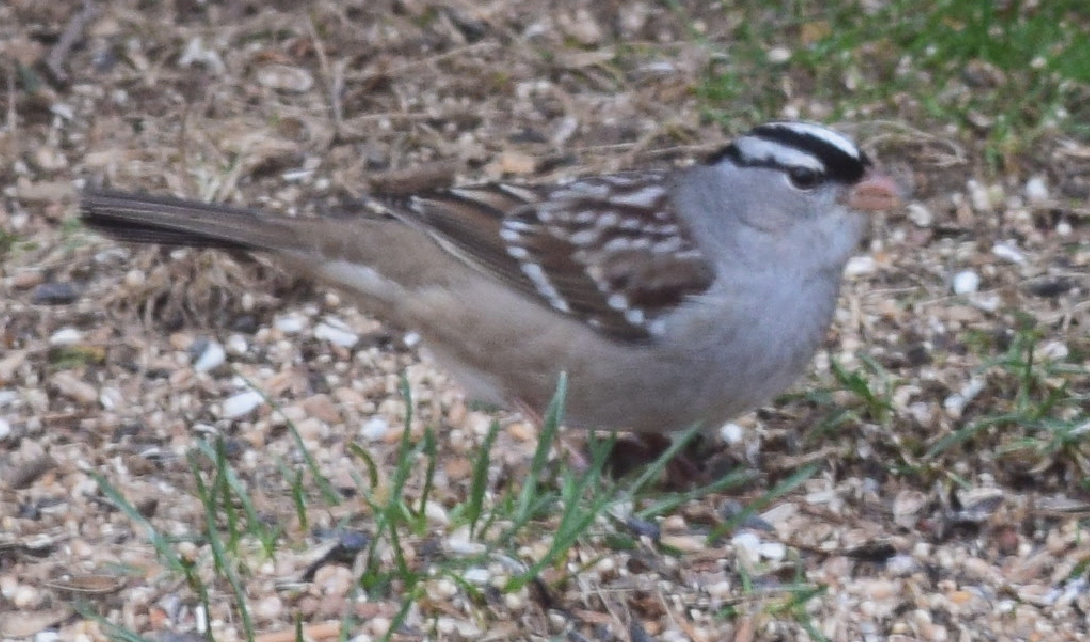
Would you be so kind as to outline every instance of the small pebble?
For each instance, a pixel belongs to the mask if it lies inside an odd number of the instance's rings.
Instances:
[[[488,548],[484,543],[459,540],[450,540],[448,543],[451,552],[457,555],[470,557],[480,555],[486,553]]]
[[[74,110],[69,104],[57,101],[50,104],[50,113],[66,120],[70,121],[74,120],[75,116]]]
[[[207,372],[219,367],[226,362],[226,352],[220,344],[214,341],[209,341],[192,367],[198,372]]]
[[[305,69],[281,65],[271,65],[259,69],[256,74],[258,82],[263,86],[279,91],[297,93],[307,92],[314,84],[313,76]]]
[[[970,202],[974,210],[981,212],[986,212],[991,211],[992,207],[990,196],[988,190],[976,180],[969,180],[967,186],[969,193]]]
[[[283,609],[283,605],[279,597],[275,594],[271,594],[261,599],[254,608],[254,613],[259,620],[272,621],[281,615]]]
[[[303,400],[301,405],[308,416],[314,417],[328,424],[341,424],[342,418],[335,404],[328,394],[317,394]]]
[[[720,507],[718,512],[724,520],[733,521],[737,516],[742,515],[742,519],[739,527],[753,530],[774,531],[775,527],[761,515],[747,512],[747,506],[743,503],[735,499],[726,499]]]
[[[246,339],[242,334],[234,333],[229,336],[226,341],[226,350],[232,354],[239,355],[245,354],[248,349],[248,344]]]
[[[131,269],[126,274],[124,278],[124,283],[131,288],[138,288],[143,286],[146,282],[146,274],[143,270],[135,269]]]
[[[209,629],[210,624],[208,611],[203,604],[198,604],[193,610],[193,618],[195,622],[195,627],[198,633],[203,636]]]
[[[72,284],[67,282],[50,282],[38,285],[35,289],[31,299],[32,304],[47,305],[60,305],[72,303],[78,298],[78,294]]]
[[[475,623],[469,620],[456,620],[456,627],[459,635],[463,639],[469,640],[482,638],[483,632]]]
[[[252,314],[244,314],[233,319],[230,325],[230,329],[235,332],[246,334],[256,334],[261,328],[258,318]]]
[[[63,152],[49,145],[44,145],[39,147],[32,153],[31,162],[39,169],[47,172],[56,171],[68,167],[68,162]]]
[[[430,523],[437,524],[443,526],[449,526],[451,522],[451,517],[447,510],[439,503],[428,501],[425,506],[425,516]]]
[[[100,392],[99,397],[99,401],[104,410],[113,411],[124,406],[125,399],[120,390],[112,386],[104,386]]]
[[[1025,188],[1025,193],[1028,203],[1032,206],[1044,206],[1049,204],[1050,198],[1049,192],[1045,178],[1039,175],[1031,178],[1027,181]]]
[[[703,587],[706,592],[714,598],[723,599],[733,598],[733,586],[729,581],[723,580]]]
[[[787,546],[780,542],[763,542],[758,547],[758,551],[761,557],[774,561],[779,561],[785,559],[787,552]]]
[[[785,47],[774,47],[768,52],[767,57],[770,63],[781,63],[789,61],[792,54],[791,50]]]
[[[11,433],[11,428],[9,423],[5,418],[0,417],[0,441],[5,440]]]
[[[956,274],[953,279],[953,289],[956,295],[965,295],[974,292],[979,288],[980,280],[979,276],[975,271],[969,270],[964,270]]]
[[[196,339],[190,334],[182,332],[176,332],[168,335],[168,342],[170,346],[176,350],[183,351],[191,350],[192,346],[196,343]]]
[[[984,388],[984,381],[979,378],[974,378],[964,385],[959,392],[949,396],[943,401],[943,407],[949,416],[956,418],[960,417],[963,410]]]
[[[383,439],[388,433],[390,429],[390,425],[387,419],[381,416],[374,416],[365,422],[359,431],[359,435],[364,439],[368,441],[378,441]]]
[[[28,289],[40,285],[44,278],[42,272],[38,270],[20,270],[13,275],[11,279],[11,285],[17,289]]]
[[[39,603],[40,599],[40,595],[37,589],[32,586],[26,585],[20,585],[16,590],[12,599],[12,604],[18,609],[30,609],[36,607]]]
[[[436,591],[441,598],[451,598],[457,594],[459,589],[456,583],[448,578],[444,577],[438,580],[435,584]]]
[[[632,534],[641,538],[646,538],[653,542],[657,542],[661,540],[661,527],[657,522],[639,519],[633,516],[630,516],[625,519],[625,524]]]
[[[740,561],[751,568],[759,559],[761,542],[757,535],[749,531],[744,531],[732,537],[731,542]]]
[[[75,192],[75,188],[71,179],[61,180],[47,180],[31,181],[24,176],[18,178],[15,185],[17,196],[28,204],[43,204],[60,202],[72,198]],[[44,210],[47,216],[53,210]]]
[[[391,624],[389,619],[382,617],[374,617],[369,620],[369,624],[372,634],[376,636],[385,636],[389,631]]]
[[[570,116],[559,119],[548,141],[558,148],[563,148],[571,136],[575,134],[579,127],[580,122],[577,118]]]
[[[308,320],[304,315],[294,313],[276,317],[273,324],[275,329],[284,334],[297,334],[307,327]]]
[[[328,563],[317,570],[313,579],[313,585],[322,595],[344,596],[350,591],[354,583],[354,579],[351,570],[342,566]]]
[[[892,599],[903,593],[903,583],[899,580],[892,580],[879,577],[874,578],[858,578],[852,584],[858,594],[864,596],[869,600],[880,602]]]
[[[913,490],[902,490],[894,497],[892,508],[894,522],[898,525],[907,528],[912,527],[918,520],[920,513],[927,506],[928,498],[924,493]]]
[[[994,312],[998,310],[1002,304],[1002,298],[997,294],[986,296],[982,294],[977,295],[973,296],[970,302],[974,307],[987,312]]]
[[[17,577],[13,574],[6,574],[4,575],[0,575],[0,596],[8,600],[12,599],[19,587],[19,583]]]
[[[458,555],[472,556],[481,554],[487,551],[486,545],[480,542],[470,540],[470,531],[468,527],[459,527],[453,531],[447,539],[446,544],[450,551]],[[486,575],[482,583],[487,583],[487,570],[481,569]]]
[[[992,253],[998,257],[1020,265],[1025,264],[1026,260],[1023,254],[1017,247],[1013,241],[996,242],[992,248]]]
[[[916,225],[920,227],[929,227],[933,223],[934,217],[930,209],[919,203],[913,203],[907,206],[908,218]]]
[[[848,262],[845,269],[845,273],[848,277],[859,276],[874,273],[877,268],[877,263],[874,258],[868,255],[860,255],[851,257]]]
[[[483,568],[474,568],[466,570],[463,577],[468,583],[483,586],[488,584],[490,576],[489,571]]]
[[[572,19],[566,20],[562,24],[565,34],[585,46],[597,45],[603,40],[604,34],[602,29],[587,9],[578,9]]]
[[[191,67],[196,63],[202,64],[211,72],[216,75],[223,74],[226,70],[226,66],[218,52],[211,47],[205,45],[202,38],[198,36],[189,40],[177,62],[178,66],[185,68]]]
[[[785,502],[758,514],[754,514],[754,517],[759,520],[764,525],[760,527],[749,525],[755,520],[747,520],[746,525],[755,528],[762,528],[766,530],[773,531],[780,525],[784,525],[798,513],[798,507],[793,503],[789,502]],[[738,500],[732,500],[738,508],[733,514],[736,514],[746,506]],[[725,511],[723,516],[729,516]]]
[[[737,424],[733,423],[727,423],[720,430],[721,436],[724,442],[729,445],[736,445],[743,442],[745,434],[745,429]]]
[[[248,414],[261,405],[264,400],[263,396],[257,391],[247,391],[232,396],[224,400],[222,407],[222,415],[226,418],[236,418]]]
[[[1063,361],[1069,354],[1069,349],[1065,343],[1058,341],[1055,341],[1044,344],[1039,351],[1039,355],[1045,359],[1053,361]]]
[[[0,390],[0,409],[10,405],[14,406],[22,398],[18,392],[11,390]],[[10,379],[11,375],[0,369],[0,379]]]
[[[502,174],[507,175],[528,175],[536,172],[536,159],[531,155],[514,150],[507,150],[501,154],[499,161]]]
[[[892,575],[896,577],[901,576],[908,576],[920,569],[920,565],[918,561],[910,555],[905,555],[894,555],[885,562],[886,570]]]
[[[83,340],[83,333],[77,329],[68,327],[58,330],[51,335],[49,340],[50,346],[68,346],[77,345]]]
[[[333,322],[331,319],[326,322],[319,323],[314,330],[314,336],[319,339],[328,341],[333,344],[341,347],[350,349],[356,346],[359,341],[359,335],[349,330],[340,322]]]
[[[647,3],[643,2],[628,2],[617,6],[618,21],[622,34],[631,39],[637,35],[639,31],[643,29],[648,21],[651,11]]]

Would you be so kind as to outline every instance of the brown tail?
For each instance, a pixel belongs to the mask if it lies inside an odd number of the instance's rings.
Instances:
[[[295,232],[291,219],[276,217],[254,209],[241,208],[168,197],[103,190],[85,192],[81,201],[81,219],[87,226],[119,240],[127,241],[224,249],[265,250],[292,250],[300,247],[302,241]]]

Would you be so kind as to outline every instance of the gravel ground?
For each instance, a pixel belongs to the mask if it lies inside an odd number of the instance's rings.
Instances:
[[[186,546],[211,588],[212,613],[203,613],[192,590],[166,568],[142,529],[104,497],[91,472],[104,476],[164,533],[180,537],[205,519],[186,454],[203,436],[228,435],[234,464],[263,515],[283,525],[290,542],[269,559],[257,547],[243,552],[250,612],[261,641],[291,640],[297,619],[313,639],[335,639],[346,611],[359,618],[349,637],[380,638],[398,613],[399,597],[347,600],[355,580],[352,564],[315,564],[336,526],[367,528],[369,508],[357,497],[299,523],[279,462],[299,463],[290,419],[322,472],[339,488],[352,487],[361,466],[347,445],[362,443],[382,469],[395,461],[407,412],[397,390],[403,372],[413,392],[412,433],[439,427],[440,453],[428,536],[407,543],[422,556],[430,545],[454,556],[473,548],[448,514],[466,496],[472,458],[494,416],[503,423],[494,451],[495,479],[517,479],[530,466],[537,430],[518,416],[468,408],[456,385],[418,356],[415,337],[362,316],[333,293],[301,283],[258,259],[217,253],[117,246],[73,225],[78,189],[87,184],[187,195],[308,215],[350,216],[352,200],[367,191],[426,180],[538,179],[684,161],[726,140],[693,96],[731,13],[691,9],[702,33],[658,3],[426,2],[273,3],[118,0],[82,20],[76,3],[10,2],[0,6],[0,102],[7,120],[0,132],[0,528],[0,639],[101,640],[108,632],[91,614],[158,640],[186,640],[207,621],[217,641],[244,637],[228,586],[216,581],[199,542]],[[1070,366],[1039,384],[1086,397],[1087,266],[1090,261],[1090,148],[1059,137],[1042,140],[1017,168],[997,176],[978,164],[974,140],[915,121],[911,96],[895,112],[866,109],[845,125],[891,170],[911,194],[906,209],[880,218],[850,268],[836,324],[804,390],[824,390],[825,397],[797,395],[723,430],[731,457],[762,475],[735,496],[719,494],[682,505],[632,550],[615,551],[592,537],[571,549],[568,565],[542,574],[549,591],[473,592],[446,577],[429,580],[396,639],[807,640],[1088,640],[1087,447],[1076,430],[1057,448],[1034,447],[1040,434],[1012,419],[929,457],[928,448],[976,418],[999,415],[1018,394],[1017,377],[991,358],[1030,335],[1036,363]],[[748,502],[811,461],[823,463],[817,474],[717,543],[703,537],[735,501]],[[835,377],[834,363],[850,373],[882,371],[884,407]],[[823,117],[826,108],[804,95],[791,95],[777,116]],[[488,587],[507,571],[494,563],[467,571],[465,583]],[[530,559],[548,549],[545,534],[518,544]],[[1061,419],[1086,418],[1085,402],[1075,402]],[[843,425],[827,421],[836,406],[852,411]]]

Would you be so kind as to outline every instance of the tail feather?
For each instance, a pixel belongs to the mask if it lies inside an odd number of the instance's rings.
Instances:
[[[111,191],[85,191],[81,201],[81,219],[88,227],[118,240],[206,248],[270,252],[295,269],[364,295],[369,302],[366,308],[382,317],[396,318],[395,307],[375,307],[380,304],[392,306],[404,297],[405,290],[446,283],[462,274],[466,267],[463,262],[444,252],[430,252],[417,260],[408,253],[435,243],[427,233],[392,218],[361,217],[352,219],[293,218],[250,209],[159,196]]]
[[[258,250],[290,250],[298,246],[300,240],[289,220],[267,215],[258,210],[206,203],[169,197],[111,191],[87,191],[81,201],[81,220],[88,226],[116,239],[125,241],[223,249]]]

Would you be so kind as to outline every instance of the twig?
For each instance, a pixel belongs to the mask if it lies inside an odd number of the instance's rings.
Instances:
[[[69,74],[65,71],[64,67],[71,50],[80,38],[85,27],[99,11],[92,0],[84,0],[82,8],[71,16],[60,38],[47,57],[46,66],[57,83],[68,84]]]
[[[18,70],[16,65],[13,61],[7,68],[7,87],[8,99],[6,119],[7,130],[12,136],[16,136],[17,127],[18,123],[16,105],[17,93],[15,76]]]
[[[480,50],[490,49],[499,45],[499,43],[495,41],[486,40],[459,47],[427,57],[411,60],[404,62],[396,68],[389,71],[389,75],[396,76],[404,73],[415,67],[425,65],[432,65],[443,60],[460,56]]]
[[[302,629],[303,639],[326,640],[340,636],[341,626],[340,622],[320,622],[303,625]],[[275,632],[261,634],[255,637],[257,642],[292,642],[297,639],[296,629],[290,628]]]
[[[329,105],[334,126],[335,137],[338,137],[343,127],[343,109],[341,99],[344,83],[344,68],[345,62],[339,59],[335,68],[331,65],[323,43],[319,36],[312,16],[308,16],[307,25],[309,34],[319,61],[320,75],[329,98]]]

